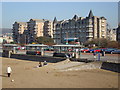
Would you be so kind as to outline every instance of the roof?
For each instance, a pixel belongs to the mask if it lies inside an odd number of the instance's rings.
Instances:
[[[71,19],[77,20],[78,18],[78,16],[77,15],[73,15],[75,16]]]
[[[91,11],[90,9],[89,16],[87,17],[92,18],[93,16],[92,9]]]
[[[16,22],[14,23],[23,24],[28,24],[25,22]]]
[[[106,18],[102,16],[102,17],[99,18],[104,19],[106,20]]]
[[[25,45],[28,46],[39,47],[47,47],[49,45],[39,44],[27,44],[29,45]]]
[[[66,40],[71,41],[78,40],[78,38],[64,38],[64,41],[68,41]]]
[[[53,21],[53,23],[57,23],[57,21],[56,16]]]
[[[20,45],[14,44],[3,44],[3,46],[18,46]]]
[[[81,45],[67,45],[64,44],[60,45],[53,45],[53,47],[84,47]]]
[[[41,22],[45,22],[45,19],[30,19],[30,21],[33,20],[31,21]]]

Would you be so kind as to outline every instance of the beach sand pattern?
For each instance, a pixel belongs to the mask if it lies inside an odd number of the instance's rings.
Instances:
[[[37,67],[39,64],[39,62],[33,61],[22,60],[18,59],[6,58],[2,58],[2,74],[1,76],[3,81],[2,84],[2,88],[117,88],[118,86],[118,73],[104,70],[98,68],[84,69],[89,66],[94,67],[92,63],[91,64],[89,63],[85,65],[88,65],[83,67],[84,63],[82,62],[72,62],[68,60],[56,63],[48,63],[48,65],[41,67]],[[10,65],[12,69],[12,73],[10,78],[6,77],[6,68],[9,64]],[[83,69],[79,70],[80,66],[82,66]],[[72,70],[69,70],[70,69]]]

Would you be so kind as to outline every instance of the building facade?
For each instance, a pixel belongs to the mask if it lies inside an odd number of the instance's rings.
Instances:
[[[39,37],[43,37],[44,34],[43,33],[44,29],[43,31],[44,21],[44,19],[30,19],[28,23],[27,21],[28,25],[27,27],[28,33],[28,43],[36,42],[35,41],[38,36]]]
[[[116,38],[119,43],[120,41],[120,22],[117,29],[117,33]]]
[[[53,37],[54,43],[57,43],[57,40],[56,35],[57,35],[56,31],[56,27],[57,21],[56,16],[53,21]]]
[[[48,37],[53,38],[53,22],[48,20],[44,22],[44,31],[43,32],[45,37]]]
[[[27,23],[25,22],[15,22],[13,25],[13,40],[17,43],[23,42],[24,43],[31,43],[36,42],[36,38],[39,37],[44,37],[42,36],[53,38],[55,43],[57,44],[66,43],[67,39],[69,38],[74,40],[74,38],[79,40],[78,41],[82,44],[89,40],[100,38],[106,38],[106,18],[104,17],[100,17],[94,16],[91,10],[90,9],[89,15],[86,17],[78,17],[76,14],[72,19],[57,21],[56,16],[53,21],[42,19],[30,19]]]
[[[13,25],[12,34],[13,32],[13,39],[15,43],[22,43],[20,42],[21,36],[24,32],[26,29],[27,31],[27,23],[25,22],[15,22]]]
[[[79,42],[83,43],[89,40],[100,38],[106,38],[106,18],[102,17],[93,16],[92,10],[91,12],[90,10],[88,17],[84,18],[85,17],[78,17],[76,14],[72,19],[66,20],[57,21],[55,26],[54,35],[53,34],[55,43],[59,44],[61,43],[65,43],[64,39],[67,38],[78,38],[79,40]]]
[[[0,35],[0,43],[9,43],[13,42],[12,33],[5,33],[4,35],[3,33],[1,37]]]
[[[27,22],[15,22],[13,25],[13,40],[17,43],[24,43],[28,44],[26,43],[31,43],[36,42],[36,38],[39,37],[44,37],[42,36],[53,38],[53,22],[49,20],[41,19],[31,19]]]
[[[37,37],[44,37],[42,36],[53,38],[53,26],[52,28],[53,24],[52,26],[52,21],[43,19],[30,19],[30,21],[28,23],[28,28],[27,26],[28,33],[28,37],[27,35],[28,39],[28,41],[27,39],[28,43],[37,42],[35,41]]]
[[[107,39],[111,41],[116,41],[116,31],[118,30],[114,29],[111,29],[107,30]]]

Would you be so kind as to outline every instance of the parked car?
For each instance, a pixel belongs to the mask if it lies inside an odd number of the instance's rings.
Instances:
[[[51,51],[47,48],[45,49],[43,50],[45,51]]]
[[[27,51],[26,54],[29,55],[41,55],[41,52],[39,51]]]
[[[24,45],[22,48],[21,46],[21,50],[25,50],[25,49]]]
[[[95,49],[89,49],[88,52],[92,52],[90,53],[94,52]]]
[[[120,49],[112,51],[112,54],[120,54]]]
[[[114,48],[107,48],[105,51],[105,53],[112,54],[113,51],[118,50]]]
[[[89,51],[89,48],[83,48],[82,47],[81,52],[85,52]]]
[[[88,52],[92,52],[90,53],[97,52],[101,52],[101,49],[99,48],[96,48],[88,50]]]
[[[72,49],[68,49],[68,51],[74,51]]]
[[[95,49],[94,52],[101,52],[101,49],[97,48],[99,49]]]
[[[108,48],[100,48],[101,52],[106,50]]]

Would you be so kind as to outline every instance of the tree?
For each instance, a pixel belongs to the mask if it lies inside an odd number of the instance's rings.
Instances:
[[[95,44],[95,46],[105,48],[107,46],[108,42],[108,40],[103,38],[101,39],[94,39],[90,41],[87,41],[85,44],[85,46],[93,46],[91,45]]]
[[[3,44],[6,44],[7,42],[7,40],[3,39]]]
[[[109,41],[107,47],[110,48],[119,48],[119,43],[116,41]]]
[[[107,47],[109,40],[102,38],[103,39],[98,39],[98,40],[97,43],[98,41],[98,46],[102,48],[103,48]]]
[[[90,41],[87,41],[85,44],[85,46],[90,46],[94,44],[99,47],[102,48],[120,48],[120,43],[119,43],[116,41],[110,41],[106,39],[102,38],[100,39],[94,39]]]
[[[36,43],[49,45],[53,45],[54,43],[53,39],[48,37],[37,37],[36,39]]]
[[[16,44],[16,42],[10,42],[10,44]]]

